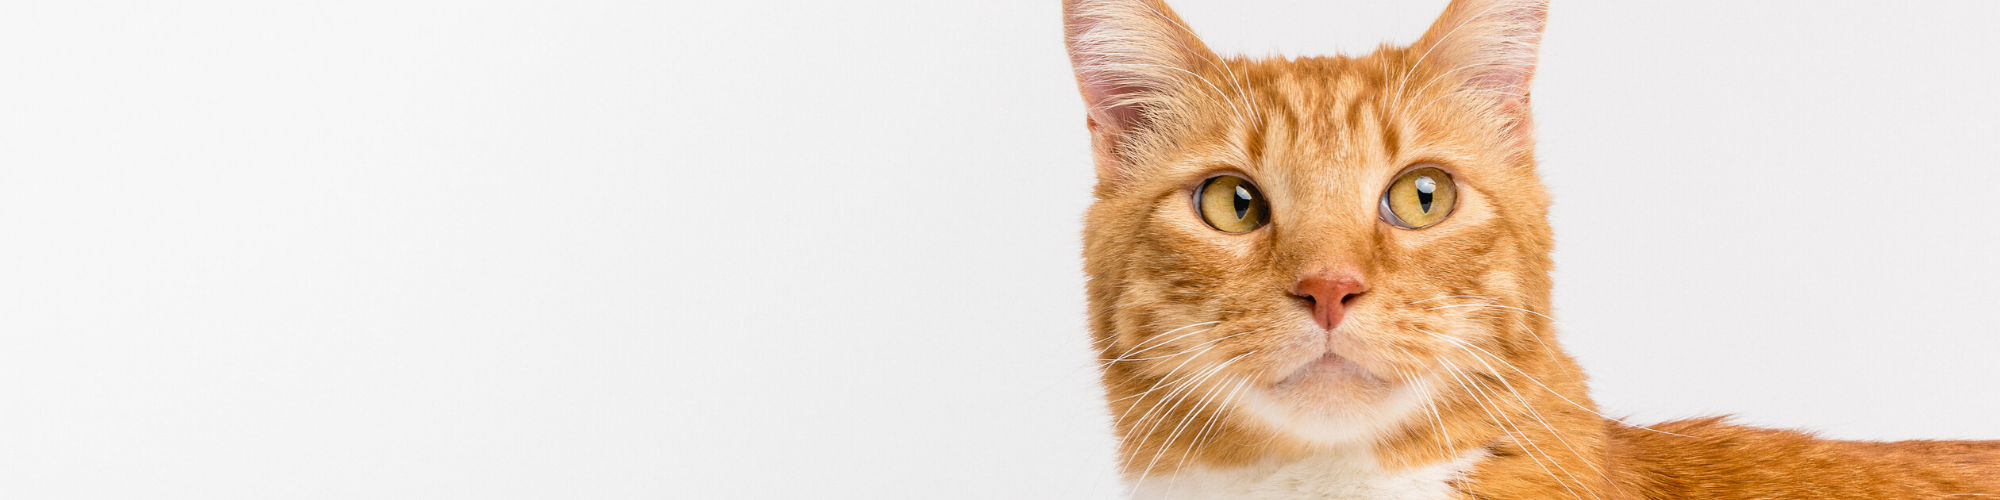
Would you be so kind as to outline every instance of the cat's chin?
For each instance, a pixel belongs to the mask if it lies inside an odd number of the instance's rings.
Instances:
[[[1414,386],[1377,376],[1354,361],[1333,353],[1326,353],[1315,359],[1306,362],[1282,378],[1268,383],[1245,398],[1251,411],[1277,428],[1308,441],[1324,444],[1349,444],[1370,442],[1419,407],[1424,397]]]
[[[1386,383],[1351,360],[1334,353],[1328,352],[1298,368],[1286,377],[1274,384],[1273,388],[1282,391],[1302,391],[1309,392],[1365,390],[1376,387],[1386,386]]]

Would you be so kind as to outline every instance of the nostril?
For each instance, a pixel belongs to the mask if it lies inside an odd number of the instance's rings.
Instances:
[[[1309,275],[1301,279],[1295,286],[1292,293],[1304,301],[1303,305],[1312,312],[1315,320],[1321,327],[1331,330],[1339,324],[1347,309],[1357,297],[1367,291],[1367,286],[1357,273],[1347,272],[1329,272]]]

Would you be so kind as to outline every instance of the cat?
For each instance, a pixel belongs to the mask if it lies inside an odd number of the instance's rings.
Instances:
[[[1124,476],[1134,498],[1253,499],[1683,499],[2000,497],[2000,441],[1851,442],[1819,439],[1802,432],[1746,427],[1714,417],[1638,427],[1598,414],[1578,364],[1557,343],[1550,312],[1551,231],[1545,218],[1550,199],[1536,174],[1530,92],[1548,5],[1544,0],[1455,0],[1416,43],[1359,56],[1253,59],[1213,55],[1170,8],[1159,0],[1064,0],[1066,44],[1086,107],[1097,181],[1083,231],[1089,319]]]

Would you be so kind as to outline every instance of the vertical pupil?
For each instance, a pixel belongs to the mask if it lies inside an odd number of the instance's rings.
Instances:
[[[1234,187],[1234,193],[1233,206],[1237,219],[1241,220],[1246,216],[1251,204],[1251,194],[1243,187],[1239,185]]]
[[[1414,183],[1418,192],[1417,196],[1421,206],[1422,211],[1426,214],[1431,213],[1433,203],[1435,196],[1436,184],[1434,180],[1427,176],[1419,176]]]

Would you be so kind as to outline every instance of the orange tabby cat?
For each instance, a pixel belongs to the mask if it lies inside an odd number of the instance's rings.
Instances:
[[[2000,442],[1845,442],[1703,418],[1636,428],[1597,414],[1578,365],[1556,345],[1550,317],[1551,232],[1546,221],[1547,196],[1535,173],[1529,93],[1546,11],[1545,0],[1455,0],[1419,42],[1358,57],[1255,59],[1217,57],[1165,5],[1155,0],[1065,0],[1067,44],[1086,103],[1099,180],[1084,232],[1092,326],[1127,481],[1140,498],[1607,499],[1927,498],[2000,496]]]

